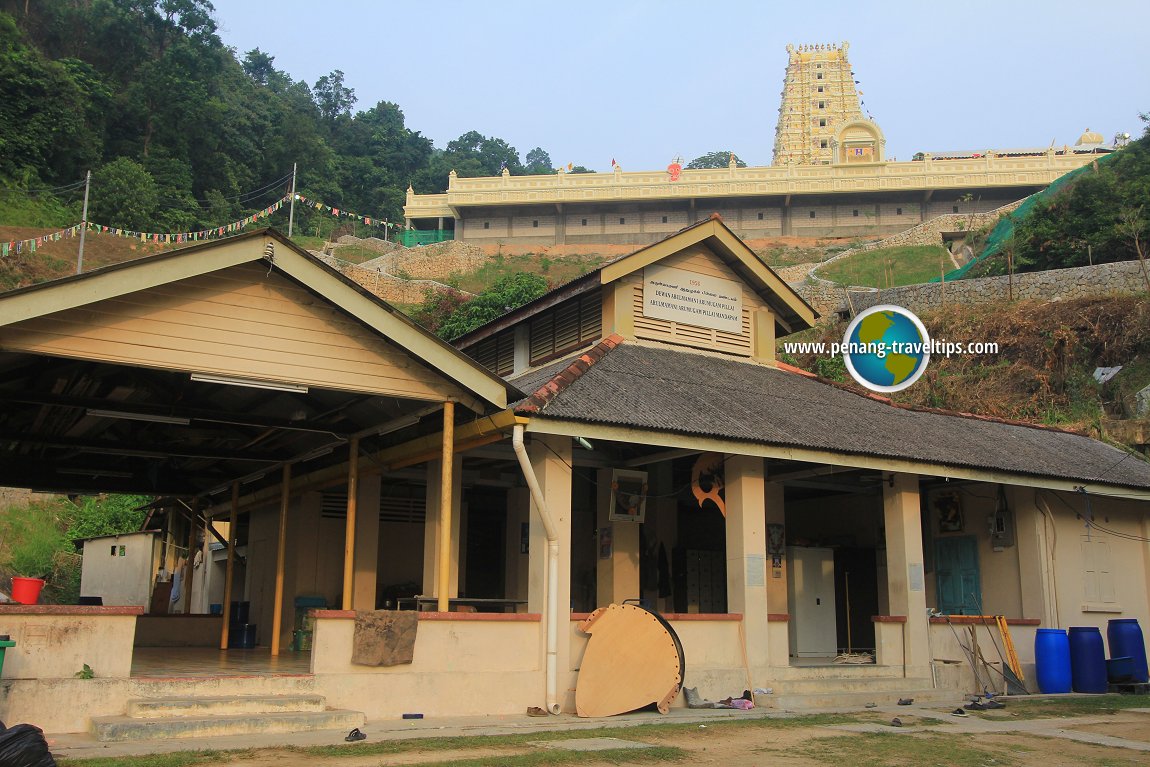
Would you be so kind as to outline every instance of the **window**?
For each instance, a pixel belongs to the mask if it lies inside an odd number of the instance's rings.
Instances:
[[[828,142],[825,138],[820,141],[820,148],[828,148]]]
[[[823,73],[819,72],[820,73],[816,73],[816,79],[821,80],[823,79]]]
[[[896,215],[899,216],[903,215],[903,210],[901,207],[897,207],[899,208],[896,208]]]
[[[821,86],[821,85],[817,87],[817,92],[819,93],[823,93],[824,91],[824,86]]]
[[[668,222],[668,217],[666,216],[662,216],[661,221],[663,224],[667,224]]]
[[[1117,602],[1109,544],[1095,537],[1088,540],[1085,535],[1081,541],[1081,547],[1083,566],[1083,581],[1085,608],[1089,606]]]
[[[810,211],[809,212],[809,218],[811,219],[815,219],[816,217],[816,211],[812,210]]]
[[[532,224],[533,228],[538,228],[539,223],[538,220],[533,220]]]
[[[483,228],[486,230],[490,228],[490,222],[485,221],[483,224]]]
[[[762,212],[758,212],[757,217],[757,219],[761,221],[764,220],[764,213]]]
[[[601,337],[602,322],[601,293],[595,290],[591,295],[570,299],[530,320],[530,364],[534,365],[572,350]]]
[[[952,212],[956,214],[959,213],[959,206],[955,205],[953,206],[952,207]]]
[[[625,225],[625,219],[624,217],[620,217],[619,220],[619,224],[621,225]]]
[[[853,217],[858,217],[859,215],[859,211],[858,209],[854,209],[852,213]]]
[[[826,127],[827,123],[826,118],[820,118],[819,121],[819,126],[822,127]]]
[[[586,226],[588,225],[588,221],[586,218],[582,218],[584,219],[581,219],[581,224],[582,226]]]
[[[825,101],[819,101],[818,104],[818,108],[821,109],[825,109]]]
[[[514,331],[500,333],[495,337],[486,339],[474,345],[467,352],[477,363],[498,375],[505,376],[514,372]]]

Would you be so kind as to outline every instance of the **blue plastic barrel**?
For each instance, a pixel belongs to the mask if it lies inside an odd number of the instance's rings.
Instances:
[[[1111,658],[1130,657],[1133,662],[1133,682],[1145,682],[1150,681],[1150,670],[1148,670],[1147,657],[1143,634],[1137,619],[1112,619],[1108,621],[1107,638]]]
[[[1069,641],[1066,631],[1059,629],[1045,629],[1039,628],[1036,633],[1035,645],[1036,676],[1040,692],[1048,694],[1061,693],[1069,693],[1072,688],[1072,680]]]
[[[1069,627],[1069,641],[1071,665],[1072,688],[1075,693],[1108,693],[1108,681],[1104,647],[1100,629],[1096,627]]]

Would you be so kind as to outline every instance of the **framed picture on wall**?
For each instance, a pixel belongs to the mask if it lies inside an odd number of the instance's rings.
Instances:
[[[645,519],[645,510],[648,490],[647,473],[640,471],[615,469],[612,473],[611,490],[611,505],[609,515],[609,521],[637,522],[642,523]]]
[[[932,504],[937,513],[939,533],[963,532],[964,528],[963,512],[960,493],[955,488],[936,492]]]

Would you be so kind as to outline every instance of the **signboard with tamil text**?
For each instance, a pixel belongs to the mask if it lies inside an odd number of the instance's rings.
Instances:
[[[644,316],[699,326],[737,334],[742,332],[742,286],[737,282],[671,267],[647,266],[644,275]]]

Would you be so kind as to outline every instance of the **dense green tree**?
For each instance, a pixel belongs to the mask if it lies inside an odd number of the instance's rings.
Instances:
[[[147,514],[145,506],[153,500],[150,496],[103,494],[95,496],[85,496],[77,498],[75,502],[75,510],[69,514],[70,523],[67,529],[67,539],[72,540],[107,535],[112,535],[138,531],[143,524]]]
[[[729,167],[730,159],[734,156],[736,167],[747,167],[747,164],[743,161],[734,153],[728,150],[720,150],[703,155],[694,159],[685,166],[686,169],[716,169]]]
[[[554,173],[554,169],[550,155],[540,147],[536,147],[527,153],[525,160],[525,173],[535,175],[542,175]]]
[[[538,275],[524,272],[520,272],[499,279],[489,288],[478,294],[475,298],[459,307],[437,329],[437,334],[443,338],[450,340],[461,336],[544,294],[548,288],[546,280]]]
[[[93,173],[89,219],[104,225],[150,232],[159,203],[159,194],[156,181],[143,165],[129,158],[121,157],[105,165]]]
[[[337,69],[319,79],[312,89],[313,95],[321,116],[325,121],[332,122],[341,117],[349,117],[356,100],[354,89],[347,88],[344,83],[344,73]]]
[[[570,173],[579,174],[594,173],[595,171],[584,166],[580,165],[574,165],[566,172]]]

